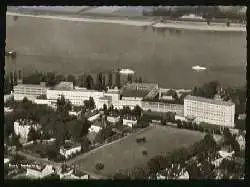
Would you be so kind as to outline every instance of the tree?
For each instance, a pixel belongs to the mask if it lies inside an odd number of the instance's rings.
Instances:
[[[103,104],[103,107],[104,115],[108,116],[106,115],[108,115],[108,111],[107,106],[106,104]]]
[[[128,83],[132,83],[132,75],[128,75],[127,81]]]
[[[69,121],[66,125],[66,127],[68,131],[71,138],[75,141],[79,141],[81,137],[81,129],[83,128],[83,124],[82,121],[78,120],[71,120],[73,121]]]
[[[60,99],[57,99],[57,113],[61,116],[63,120],[67,120],[69,116],[68,112],[72,109],[72,105],[70,101],[64,99],[66,98],[62,95]]]
[[[47,82],[48,86],[52,86],[56,85],[55,73],[53,72],[48,72],[47,75]]]
[[[89,151],[91,142],[90,141],[85,135],[84,137],[82,137],[80,141],[81,143],[81,150],[82,152],[86,152]]]
[[[41,134],[37,131],[33,128],[35,127],[31,127],[29,132],[28,135],[28,141],[35,141],[41,138]]]
[[[103,86],[103,77],[102,73],[98,73],[96,79],[96,89],[98,90],[102,90]]]
[[[99,161],[96,165],[96,170],[102,170],[104,168],[104,164],[100,162]]]
[[[204,95],[204,97],[209,98],[214,98],[214,97],[217,92],[217,88],[220,86],[218,81],[212,81],[207,84],[203,85]]]
[[[143,109],[142,111],[142,108],[140,106],[136,105],[133,110],[133,116],[134,114],[137,118],[137,120],[140,116],[141,117]]]
[[[74,87],[75,86],[77,81],[76,82],[76,77],[73,75],[68,75],[67,80],[69,82],[73,82]]]
[[[93,89],[94,84],[93,79],[91,75],[88,75],[86,78],[85,82],[84,83],[84,87],[86,87],[88,89]]]
[[[142,78],[140,76],[138,82],[141,83],[142,83]]]
[[[55,81],[57,84],[61,82],[61,81],[65,81],[66,80],[64,76],[65,75],[58,74],[60,75],[56,75],[55,77]]]
[[[108,84],[109,88],[112,88],[113,82],[113,77],[112,72],[109,72],[108,75]]]
[[[78,78],[78,79],[77,83],[78,81],[77,85],[81,87],[87,86],[85,84],[85,80],[86,78],[84,73],[82,76],[81,74]]]
[[[116,84],[115,84],[119,89],[121,86],[120,77],[120,73],[118,72],[116,72]]]
[[[89,98],[89,102],[90,108],[91,110],[95,108],[95,103],[93,97],[91,97]]]
[[[22,148],[22,144],[20,142],[20,136],[15,134],[16,133],[12,134],[10,142],[10,145],[15,146],[16,146],[17,150],[18,149]]]

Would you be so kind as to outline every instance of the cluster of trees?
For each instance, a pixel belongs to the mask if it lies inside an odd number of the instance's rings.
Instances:
[[[88,121],[85,116],[81,116],[81,119],[77,119],[73,116],[69,116],[68,112],[72,107],[71,103],[69,102],[62,96],[57,103],[57,110],[55,111],[49,107],[45,105],[37,105],[33,103],[25,98],[22,102],[13,101],[8,104],[13,106],[14,110],[12,113],[6,114],[5,118],[5,122],[7,135],[14,134],[13,124],[15,120],[22,119],[29,119],[41,124],[42,130],[41,128],[42,133],[38,133],[34,130],[31,129],[29,136],[29,140],[46,139],[50,137],[55,137],[56,141],[57,149],[63,144],[65,139],[71,139],[79,142],[84,141],[83,137],[88,133],[88,129],[91,125]]]
[[[84,102],[84,106],[86,109],[93,110],[95,107],[95,103],[93,97],[90,97],[89,100],[85,100]]]
[[[208,20],[211,20],[211,18],[226,19],[228,19],[236,21],[241,21],[241,22],[246,20],[246,15],[244,14],[239,13],[236,11],[221,11],[219,7],[215,6],[194,6],[196,7],[189,6],[186,6],[182,7],[173,7],[169,8],[161,7],[156,7],[150,12],[148,12],[144,11],[144,15],[148,15],[166,17],[175,18],[179,18],[184,15],[191,14],[196,14],[202,16]]]
[[[195,123],[190,121],[186,121],[176,120],[177,127],[180,128],[195,130],[197,130],[203,132],[211,133],[216,134],[222,134],[222,131],[223,127],[220,127],[216,125],[206,123],[202,122],[198,125]]]
[[[105,90],[107,86],[111,87],[116,86],[120,87],[120,75],[119,72],[116,76],[116,81],[117,82],[113,83],[113,74],[110,72],[106,74],[101,72],[97,73],[97,77],[95,82],[91,74],[85,74],[77,76],[76,76],[69,74],[70,75],[57,74],[54,72],[48,72],[44,73],[40,72],[35,72],[31,74],[24,77],[23,78],[23,83],[26,84],[40,84],[40,82],[47,82],[48,87],[49,86],[53,86],[57,84],[62,81],[66,81],[73,82],[74,86],[85,87],[88,89]],[[11,73],[10,76],[6,75],[5,80],[6,84],[5,86],[6,94],[8,90],[12,90],[12,87],[17,84],[17,73],[15,72],[16,73]],[[106,79],[107,76],[107,81]]]

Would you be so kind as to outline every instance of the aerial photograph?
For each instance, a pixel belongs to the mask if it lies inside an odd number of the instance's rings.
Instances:
[[[245,154],[247,82],[246,77],[247,57],[246,6],[8,6],[6,14],[6,31],[4,93],[4,180],[26,179],[90,180],[94,179],[161,180],[174,179],[178,180],[201,179],[245,179]]]

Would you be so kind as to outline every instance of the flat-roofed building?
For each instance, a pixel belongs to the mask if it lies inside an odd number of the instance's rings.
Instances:
[[[42,95],[46,95],[47,88],[45,84],[41,82],[40,85],[28,84],[19,84],[15,86],[14,87],[14,100],[23,100],[25,97],[29,100],[34,101],[38,96]]]
[[[231,102],[228,102],[219,100],[209,99],[201,97],[191,96],[190,95],[185,97],[184,102],[184,115],[185,117],[195,119],[196,122],[204,122],[217,125],[228,127],[233,127],[235,126],[234,122],[235,110],[235,104]]]
[[[142,104],[142,109],[146,111],[150,110],[154,112],[171,112],[175,113],[179,115],[183,115],[184,106],[179,104],[173,104],[161,102],[155,102],[147,101],[143,101]]]
[[[67,101],[68,99],[72,104],[77,106],[84,105],[84,101],[89,99],[91,97],[93,98],[95,103],[96,103],[100,100],[98,99],[104,95],[104,92],[102,92],[94,90],[88,90],[85,88],[79,88],[75,89],[72,87],[73,83],[71,84],[62,84],[65,86],[60,86],[62,85],[60,82],[60,84],[56,86],[52,89],[48,89],[47,92],[47,98],[51,104],[56,103],[57,99],[61,97],[63,95]]]

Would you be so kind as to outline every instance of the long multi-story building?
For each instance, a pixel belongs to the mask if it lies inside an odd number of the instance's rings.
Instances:
[[[191,96],[190,95],[185,97],[184,102],[184,116],[188,118],[194,119],[197,122],[204,122],[217,125],[229,127],[233,127],[235,126],[234,122],[235,112],[235,104],[231,102],[228,102],[220,100],[209,99],[201,97]]]
[[[90,97],[92,97],[96,104],[99,100],[99,98],[103,96],[104,94],[104,92],[99,92],[94,90],[80,89],[65,90],[53,89],[48,89],[47,92],[47,98],[48,100],[51,104],[52,105],[56,103],[58,98],[59,98],[63,95],[64,96],[66,100],[68,100],[74,105],[80,106],[83,105],[85,100],[89,100]]]
[[[41,82],[40,85],[26,84],[19,84],[15,86],[14,87],[14,100],[23,100],[25,97],[29,100],[34,101],[38,96],[42,95],[46,95],[47,88],[45,84],[46,83]]]

